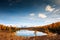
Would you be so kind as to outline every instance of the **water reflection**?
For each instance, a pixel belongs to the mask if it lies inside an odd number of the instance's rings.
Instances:
[[[18,36],[38,36],[47,35],[47,34],[40,32],[36,32],[35,34],[35,31],[23,30],[19,30],[21,31],[17,31],[16,34]]]

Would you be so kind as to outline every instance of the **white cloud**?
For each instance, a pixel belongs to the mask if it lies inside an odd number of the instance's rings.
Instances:
[[[45,20],[45,24],[50,24],[56,22],[60,22],[60,18],[48,18]]]
[[[47,5],[45,9],[46,11],[51,12],[55,10],[55,8],[53,8],[49,5]]]
[[[56,18],[56,20],[60,22],[60,18]]]
[[[53,12],[54,13],[60,13],[60,9],[58,9]]]
[[[39,15],[38,13],[38,17],[43,18],[44,18],[48,17],[44,14],[40,13]]]
[[[32,16],[36,16],[35,15],[34,13],[32,13],[28,15]]]
[[[60,18],[56,18],[59,20],[60,20]]]
[[[58,5],[60,5],[60,0],[55,0],[55,3]]]
[[[35,18],[33,17],[28,18],[31,20],[35,20]]]
[[[35,20],[35,13],[30,13],[29,15],[29,19],[34,20]]]

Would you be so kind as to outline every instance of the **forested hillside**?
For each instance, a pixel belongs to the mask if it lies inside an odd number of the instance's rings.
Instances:
[[[1,31],[10,32],[14,32],[18,30],[20,30],[20,28],[18,28],[11,26],[7,26],[0,24],[0,33]]]
[[[57,23],[48,24],[50,25],[40,26],[36,27],[36,30],[46,33],[51,33],[49,32],[54,33],[60,34],[60,22],[55,22]]]

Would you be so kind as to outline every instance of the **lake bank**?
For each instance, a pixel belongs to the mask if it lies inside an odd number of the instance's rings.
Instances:
[[[20,36],[16,36],[15,33],[5,32],[0,32],[0,40],[24,40],[24,37]]]
[[[46,36],[39,36],[33,37],[35,36],[31,37],[27,37],[21,36],[16,36],[15,33],[4,32],[0,32],[0,40],[60,40],[60,35],[50,37]]]

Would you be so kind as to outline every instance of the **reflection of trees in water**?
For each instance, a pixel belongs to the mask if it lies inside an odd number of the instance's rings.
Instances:
[[[35,30],[34,32],[35,36],[35,40],[36,40],[37,35],[37,31]]]

